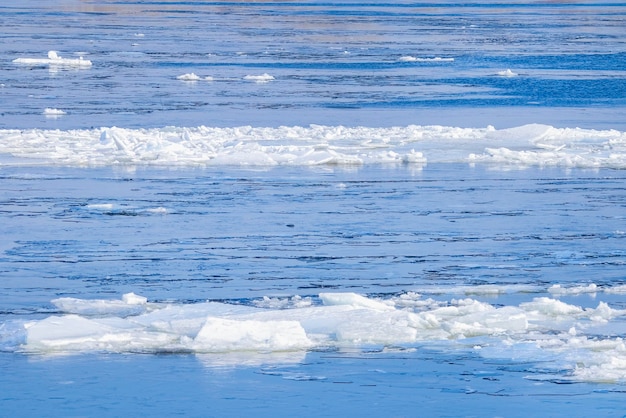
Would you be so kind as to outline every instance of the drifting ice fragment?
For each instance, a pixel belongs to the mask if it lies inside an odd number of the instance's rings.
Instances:
[[[275,79],[274,77],[266,73],[265,73],[261,75],[246,75],[243,80],[253,81],[257,83],[266,83]]]
[[[455,58],[447,57],[439,57],[421,58],[408,55],[399,58],[398,60],[402,62],[453,62]]]
[[[93,63],[89,60],[85,60],[81,55],[78,59],[71,59],[63,58],[58,55],[56,51],[48,51],[48,58],[18,58],[13,60],[13,63],[18,64],[29,65],[33,66],[40,65],[45,65],[61,67],[75,67],[84,68],[91,67]]]
[[[178,80],[185,81],[197,81],[201,79],[201,77],[200,77],[194,73],[187,73],[177,77]]]
[[[509,69],[506,70],[498,72],[497,75],[503,77],[514,77],[518,75],[518,74],[514,72]]]
[[[56,118],[62,116],[66,114],[66,112],[62,110],[54,108],[45,108],[44,112],[42,113],[47,117],[52,118]]]

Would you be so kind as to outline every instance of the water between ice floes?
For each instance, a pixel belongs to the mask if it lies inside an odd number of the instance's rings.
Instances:
[[[241,169],[126,170],[63,168],[4,168],[5,193],[3,234],[4,308],[0,346],[5,351],[39,354],[100,352],[127,353],[211,353],[290,352],[382,346],[411,348],[417,345],[445,350],[469,350],[483,357],[543,366],[545,378],[575,381],[623,382],[626,374],[623,334],[625,326],[623,224],[623,171],[579,171],[574,175],[555,169],[507,171],[442,164],[417,170],[406,167]]]

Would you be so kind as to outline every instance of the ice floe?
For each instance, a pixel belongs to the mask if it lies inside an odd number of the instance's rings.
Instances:
[[[563,380],[626,382],[626,347],[622,338],[614,336],[626,316],[626,310],[617,309],[602,301],[594,308],[584,308],[550,297],[537,297],[517,305],[494,305],[471,298],[442,300],[423,299],[419,293],[408,292],[391,298],[375,298],[353,293],[323,293],[315,298],[308,297],[264,298],[246,305],[217,302],[203,302],[190,304],[149,302],[145,297],[130,292],[114,300],[89,300],[65,297],[51,301],[59,312],[42,319],[0,323],[0,350],[30,353],[138,352],[144,353],[185,352],[199,353],[289,352],[332,347],[361,347],[373,344],[392,346],[417,344],[453,350],[462,349],[475,351],[485,358],[508,358],[514,361],[542,361],[542,367],[564,373]],[[589,290],[589,286],[576,286],[572,288]]]
[[[177,76],[177,79],[183,81],[192,81],[190,82],[201,80],[201,77],[197,75],[194,73],[187,73],[185,74],[184,74]]]
[[[12,61],[13,63],[18,64],[32,66],[38,66],[42,65],[62,67],[70,67],[87,68],[92,66],[92,61],[85,59],[81,56],[77,59],[69,58],[61,58],[56,51],[50,50],[47,55],[47,58],[17,58]]]
[[[401,56],[398,60],[402,62],[424,62],[426,63],[431,62],[435,63],[440,62],[454,62],[454,58],[450,57],[416,57],[408,55],[404,55],[406,56]]]
[[[49,118],[56,118],[61,116],[66,115],[66,112],[60,109],[52,108],[45,108],[43,112],[44,115]]]
[[[505,77],[514,77],[518,75],[518,74],[509,69],[501,71],[500,71],[496,73],[498,76]]]
[[[258,83],[266,83],[275,79],[274,77],[267,73],[263,73],[265,74],[257,75],[246,75],[243,80],[252,81]]]
[[[214,79],[212,76],[208,76],[202,77],[194,73],[187,73],[175,77],[179,80],[192,83],[195,82],[202,80],[207,81],[214,81]]]
[[[244,126],[227,128],[202,126],[193,128],[171,127],[144,129],[129,129],[116,127],[66,131],[38,129],[18,130],[0,130],[0,154],[4,154],[3,164],[24,164],[29,163],[73,166],[146,165],[201,166],[281,166],[408,164],[420,167],[427,163],[458,163],[525,166],[541,166],[626,168],[626,133],[615,130],[595,130],[575,128],[557,128],[547,125],[532,124],[509,129],[448,127],[411,125],[402,127],[377,128],[314,125],[304,126],[256,127]]]

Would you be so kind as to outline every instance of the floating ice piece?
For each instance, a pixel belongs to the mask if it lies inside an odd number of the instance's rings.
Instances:
[[[202,80],[209,81],[214,81],[214,78],[210,76],[207,76],[203,78],[194,73],[187,73],[176,77],[178,78],[177,79],[182,81],[189,82],[194,82]]]
[[[103,203],[101,204],[89,204],[86,206],[88,209],[97,210],[112,210],[114,207],[115,206],[111,203]]]
[[[453,62],[455,58],[449,57],[430,57],[424,58],[416,57],[408,55],[407,55],[400,57],[398,60],[402,62]]]
[[[84,59],[81,55],[78,59],[72,59],[64,58],[60,57],[56,51],[52,50],[48,52],[48,59],[36,58],[18,58],[13,60],[13,63],[34,66],[41,65],[45,65],[61,67],[73,67],[86,68],[92,66],[92,61]]]
[[[45,108],[43,114],[47,117],[52,118],[56,118],[61,116],[66,115],[66,112],[62,110],[54,108]]]
[[[266,83],[275,79],[275,78],[267,73],[265,73],[261,75],[246,75],[243,80],[252,81],[253,81],[257,83]]]
[[[518,74],[509,69],[506,70],[497,72],[497,75],[503,77],[514,77],[518,75]]]
[[[201,77],[197,75],[194,73],[187,73],[177,77],[178,80],[185,81],[192,81],[190,82],[201,80]]]
[[[583,308],[552,299],[543,297],[515,306],[496,306],[469,298],[416,304],[420,295],[413,293],[387,299],[374,299],[353,293],[324,293],[319,295],[324,305],[291,303],[304,301],[299,297],[283,300],[264,298],[256,307],[213,302],[189,304],[148,303],[146,297],[127,292],[120,300],[84,300],[72,298],[62,298],[52,301],[64,314],[21,323],[0,322],[0,349],[33,353],[79,353],[96,351],[160,353],[165,352],[183,352],[236,354],[231,360],[240,358],[241,353],[302,352],[317,347],[356,347],[372,344],[396,345],[418,343],[423,347],[475,348],[479,355],[488,358],[508,358],[517,361],[542,362],[543,369],[567,370],[565,378],[574,381],[602,381],[618,382],[626,380],[626,346],[622,337],[613,337],[620,333],[626,311],[613,308],[601,301],[596,308]],[[222,357],[226,363],[237,364],[226,357]]]
[[[146,210],[147,212],[155,214],[166,214],[168,213],[168,209],[163,207],[157,207],[155,208],[150,208]]]

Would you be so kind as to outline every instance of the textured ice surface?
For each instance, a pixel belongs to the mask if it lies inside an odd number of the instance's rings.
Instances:
[[[131,293],[123,295],[121,300],[83,300],[71,298],[58,299],[52,302],[61,310],[61,314],[23,323],[21,332],[13,324],[0,334],[3,350],[15,350],[33,353],[137,352],[183,352],[210,353],[298,351],[332,347],[359,347],[375,344],[410,347],[417,342],[423,346],[446,344],[452,351],[461,347],[473,350],[485,357],[520,361],[520,355],[528,362],[541,361],[544,368],[566,372],[563,378],[575,381],[626,382],[626,346],[622,337],[614,337],[623,327],[626,310],[611,308],[601,300],[595,308],[585,308],[547,297],[538,297],[518,305],[496,306],[470,298],[416,303],[422,299],[418,293],[403,294],[391,299],[368,298],[354,293],[321,293],[319,305],[287,308],[262,308],[256,307],[233,309],[228,305],[217,303],[187,304],[147,303],[146,298]],[[606,334],[601,337],[596,334],[599,327]],[[611,293],[611,288],[597,290]]]
[[[148,129],[103,128],[88,130],[0,130],[0,154],[4,154],[4,164],[18,165],[23,164],[84,166],[131,165],[194,166],[237,166],[264,167],[280,165],[299,166],[332,165],[409,164],[419,166],[428,163],[453,163],[490,164],[500,166],[549,166],[595,168],[626,168],[626,133],[615,130],[600,130],[561,128],[537,124],[532,124],[509,129],[448,127],[444,126],[415,126],[380,128],[311,125],[306,127],[299,126],[268,128],[244,126],[231,128],[201,127],[190,128],[172,127]]]

